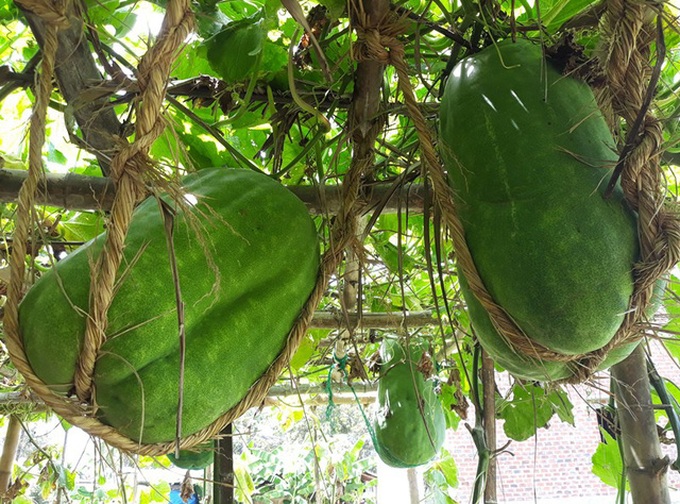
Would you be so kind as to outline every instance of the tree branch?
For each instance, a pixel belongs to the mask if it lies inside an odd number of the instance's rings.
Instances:
[[[58,38],[59,44],[56,57],[58,62],[55,70],[59,88],[71,111],[82,132],[84,144],[97,158],[104,174],[108,174],[111,156],[117,144],[117,136],[121,131],[121,125],[113,109],[108,106],[105,100],[81,100],[83,91],[103,81],[83,32],[83,21],[76,11],[76,2],[69,2],[68,13],[71,27],[59,31]],[[43,45],[45,28],[41,19],[30,11],[22,10],[39,44]]]
[[[423,311],[421,312],[408,312],[405,316],[403,312],[384,312],[364,313],[361,318],[361,328],[399,328],[403,326],[414,327],[420,327],[438,324],[438,320],[434,318],[432,311]],[[358,313],[350,313],[344,314],[340,312],[321,311],[317,311],[314,315],[313,319],[311,323],[311,327],[325,329],[338,329],[346,327],[347,321],[353,328],[359,325]]]
[[[40,204],[74,210],[109,210],[114,196],[113,182],[107,178],[69,174],[46,174],[46,184],[40,187],[35,201]],[[407,185],[396,190],[392,183],[378,183],[370,186],[368,193],[362,195],[364,214],[385,203],[383,213],[396,213],[399,209],[417,213],[422,212],[424,203],[424,191],[421,185]],[[312,214],[336,214],[339,208],[341,199],[341,186],[323,186],[323,197],[321,197],[321,188],[310,186],[288,186],[289,189],[305,203]],[[15,202],[22,183],[26,179],[27,172],[22,170],[0,169],[0,203]]]

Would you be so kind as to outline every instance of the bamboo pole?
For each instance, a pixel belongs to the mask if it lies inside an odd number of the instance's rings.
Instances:
[[[0,457],[0,493],[4,501],[9,488],[10,488],[12,472],[21,435],[21,423],[19,419],[16,415],[10,415],[3,447],[2,455]]]
[[[612,372],[615,382],[615,387],[618,419],[620,426],[623,445],[624,462],[634,504],[670,504],[670,499],[667,481],[667,472],[670,460],[662,455],[660,447],[653,406],[651,401],[650,388],[643,345],[639,345],[628,358],[612,367]]]

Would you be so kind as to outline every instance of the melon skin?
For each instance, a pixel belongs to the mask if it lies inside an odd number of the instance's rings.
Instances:
[[[635,213],[628,207],[619,188],[606,200],[602,194],[617,160],[615,143],[588,85],[563,75],[544,58],[541,49],[527,41],[504,41],[462,61],[452,70],[442,99],[440,115],[440,145],[469,248],[481,278],[494,300],[503,307],[528,337],[546,347],[569,356],[597,350],[609,342],[622,323],[633,289],[633,266],[639,256]],[[461,290],[469,308],[471,322],[482,345],[497,362],[518,376],[530,379],[561,379],[571,374],[565,365],[518,356],[496,332],[484,311],[461,277]]]
[[[196,231],[181,211],[175,218],[174,242],[185,310],[186,352],[182,424],[185,437],[205,427],[238,402],[281,352],[291,330],[316,283],[319,266],[319,246],[316,228],[304,204],[283,186],[264,175],[241,169],[213,168],[200,171],[185,178],[184,190],[198,198],[198,204],[190,208],[200,229]],[[118,276],[123,280],[109,309],[107,337],[95,367],[93,402],[100,420],[142,444],[174,441],[178,395],[179,345],[174,285],[169,262],[163,222],[155,199],[148,199],[136,209],[126,241],[125,257]],[[103,247],[103,234],[66,257],[36,282],[20,305],[20,327],[26,355],[37,377],[58,392],[69,392],[84,332],[89,292],[89,267]],[[205,257],[207,248],[213,264]]]
[[[381,344],[380,354],[382,361],[377,393],[378,409],[373,425],[375,436],[375,449],[384,463],[393,467],[404,468],[422,465],[433,459],[439,452],[445,440],[446,423],[443,410],[434,388],[434,382],[426,379],[417,367],[425,349],[424,345],[413,342],[406,349],[393,339],[385,339]]]

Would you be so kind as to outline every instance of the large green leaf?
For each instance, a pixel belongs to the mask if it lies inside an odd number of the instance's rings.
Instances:
[[[615,488],[619,488],[621,483],[624,467],[618,443],[606,431],[602,430],[602,434],[604,438],[604,442],[600,442],[592,458],[593,467],[592,472],[604,483]],[[626,487],[628,490],[628,483]]]
[[[64,240],[74,242],[84,242],[94,238],[104,231],[104,219],[102,215],[93,213],[79,212],[75,212],[66,219],[62,219],[60,223],[59,228],[63,236]]]
[[[247,80],[254,68],[262,51],[267,32],[263,27],[263,19],[259,16],[228,24],[225,28],[204,42],[207,52],[207,58],[213,70],[229,85]]]
[[[556,412],[563,421],[573,423],[573,416],[571,411],[573,407],[564,392],[553,391],[548,393],[541,387],[534,385],[516,383],[512,390],[512,398],[502,400],[498,406],[498,415],[505,421],[503,426],[505,433],[509,438],[519,441],[526,440],[535,434],[538,429],[546,426],[548,422]]]

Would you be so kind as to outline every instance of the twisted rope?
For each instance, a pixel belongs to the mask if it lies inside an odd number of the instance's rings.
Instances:
[[[143,175],[151,169],[152,164],[147,151],[165,128],[165,123],[160,113],[171,66],[178,50],[191,32],[193,25],[189,0],[175,0],[168,3],[158,39],[143,57],[138,67],[138,81],[142,91],[136,107],[137,117],[134,142],[123,146],[112,160],[111,174],[117,187],[116,196],[112,206],[108,231],[103,250],[92,268],[90,291],[90,312],[87,320],[84,340],[75,375],[76,395],[83,401],[89,401],[92,391],[92,382],[95,364],[101,346],[106,339],[107,313],[113,298],[116,278],[123,255],[124,243],[135,205],[145,196],[146,192]]]
[[[625,198],[638,215],[638,232],[641,258],[634,268],[634,292],[631,298],[630,307],[618,332],[604,351],[642,336],[646,309],[652,298],[656,282],[671,270],[680,260],[680,219],[676,208],[665,203],[665,189],[660,163],[663,141],[662,124],[649,110],[645,110],[645,97],[652,73],[650,61],[652,42],[662,48],[662,31],[654,29],[653,17],[661,15],[651,4],[626,0],[608,0],[602,23],[602,34],[605,41],[604,55],[601,59],[607,83],[598,93],[598,99],[611,124],[620,116],[631,129],[643,113],[639,136],[627,141],[635,143],[622,161],[621,184]],[[656,58],[664,58],[660,53]]]

